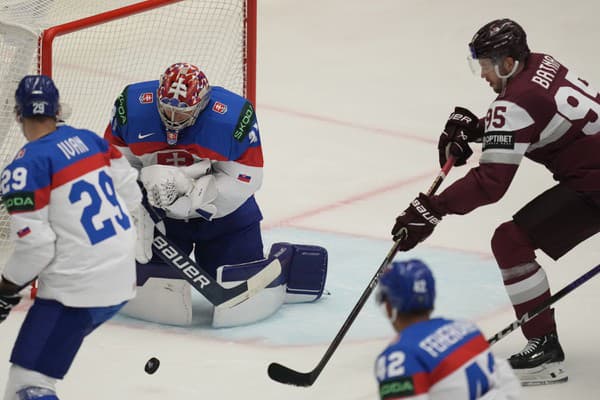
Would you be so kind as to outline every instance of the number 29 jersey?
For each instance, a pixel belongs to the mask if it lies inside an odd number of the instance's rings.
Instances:
[[[135,293],[135,229],[128,208],[133,209],[140,204],[141,193],[136,181],[137,173],[114,147],[93,132],[63,125],[51,133],[24,145],[1,174],[1,186],[4,205],[11,217],[11,237],[15,243],[15,248],[3,272],[5,279],[21,286],[38,277],[38,297],[56,300],[71,307],[94,307],[115,305],[133,297]]]
[[[389,345],[377,358],[375,366],[375,373],[379,386],[380,399],[385,400],[400,399],[423,400],[433,400],[518,399],[520,394],[520,384],[505,359],[498,359],[491,353],[489,345],[479,329],[472,323],[468,321],[436,318],[416,323],[403,330],[397,340]]]

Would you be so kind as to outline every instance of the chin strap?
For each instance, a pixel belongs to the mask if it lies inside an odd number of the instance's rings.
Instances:
[[[513,76],[516,72],[520,64],[519,60],[515,60],[513,67],[510,72],[504,75],[500,73],[498,64],[494,65],[494,70],[496,74],[502,81],[502,90],[503,92],[506,87],[506,85],[509,78]]]

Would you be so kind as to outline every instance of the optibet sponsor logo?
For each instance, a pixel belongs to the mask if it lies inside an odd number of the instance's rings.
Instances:
[[[515,145],[514,134],[512,133],[504,133],[495,132],[491,133],[487,133],[483,138],[483,150],[490,149],[514,149]]]
[[[153,102],[153,93],[151,92],[146,92],[139,95],[139,102],[142,104],[148,104]]]
[[[220,114],[225,114],[227,111],[227,105],[224,104],[220,102],[216,101],[213,105],[212,110]]]

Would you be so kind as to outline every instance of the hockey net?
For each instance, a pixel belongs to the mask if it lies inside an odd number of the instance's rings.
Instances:
[[[127,84],[140,81],[157,79],[168,66],[176,62],[190,62],[200,67],[206,74],[211,84],[225,87],[254,101],[256,36],[256,0],[112,0],[92,1],[70,0],[4,0],[0,6],[0,113],[0,169],[5,167],[25,141],[13,113],[15,88],[25,74],[42,73],[52,76],[59,90],[61,102],[69,104],[72,112],[66,123],[74,126],[92,130],[102,135],[111,115],[114,100]],[[0,205],[0,272],[11,252],[12,243],[9,239],[9,219],[4,207]]]

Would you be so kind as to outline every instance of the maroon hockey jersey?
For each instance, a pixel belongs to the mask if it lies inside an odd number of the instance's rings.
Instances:
[[[523,70],[509,80],[505,89],[491,104],[484,119],[485,131],[482,144],[483,148],[479,166],[470,170],[464,177],[451,185],[438,196],[432,198],[433,206],[443,214],[465,214],[480,206],[498,201],[507,190],[523,157],[544,165],[553,175],[554,179],[579,192],[600,192],[600,94],[589,83],[547,54],[532,53]]]

